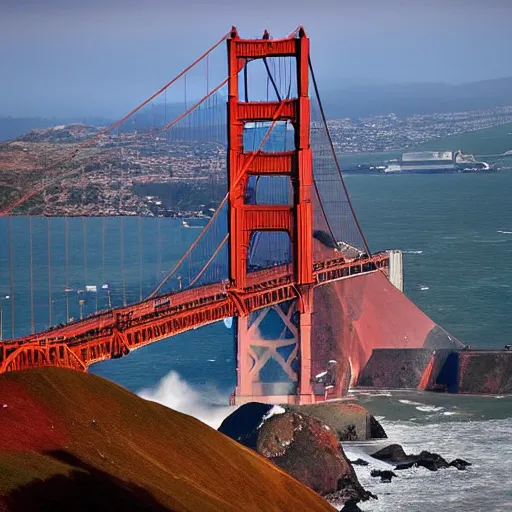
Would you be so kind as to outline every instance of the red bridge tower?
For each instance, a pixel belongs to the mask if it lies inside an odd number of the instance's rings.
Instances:
[[[314,186],[310,140],[310,104],[308,85],[309,40],[301,27],[297,37],[271,41],[266,32],[262,39],[242,40],[234,27],[228,43],[229,80],[228,85],[228,174],[229,200],[229,275],[232,290],[241,295],[248,289],[248,249],[251,235],[258,231],[281,231],[287,233],[291,242],[293,271],[300,298],[292,303],[286,303],[238,317],[236,330],[237,346],[237,384],[234,402],[260,401],[272,403],[310,403],[314,401],[311,384],[311,319],[313,296],[313,207],[311,193]],[[296,59],[297,98],[271,102],[240,102],[238,87],[239,72],[248,61],[269,57],[292,57]],[[244,151],[243,142],[244,122],[262,122],[291,121],[295,132],[295,146],[293,151],[274,153]],[[293,205],[244,204],[249,176],[289,176],[293,189]],[[261,328],[264,321],[281,322],[280,334],[270,339],[262,333]]]

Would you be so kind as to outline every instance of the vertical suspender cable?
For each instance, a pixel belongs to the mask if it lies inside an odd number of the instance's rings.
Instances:
[[[139,261],[139,299],[141,302],[143,298],[142,285],[142,233],[141,218],[139,215],[138,220],[138,239]]]
[[[274,91],[276,95],[277,101],[282,102],[278,87],[277,86],[273,76],[269,68],[269,66],[266,58],[263,58],[263,60],[267,73],[269,79],[273,87]],[[275,73],[275,66],[273,62],[272,60],[274,71]]]
[[[185,113],[188,109],[187,104],[187,72],[184,76],[184,101]],[[187,115],[184,120],[182,132],[186,132],[186,128],[187,124],[189,124],[190,117],[191,116]]]
[[[11,315],[11,337],[14,338],[15,336],[15,302],[14,289],[13,266],[12,239],[11,226],[11,215],[8,218],[8,234],[9,256],[9,264],[10,286],[10,293]]]
[[[244,68],[244,90],[245,102],[249,102],[248,87],[248,61],[246,58],[246,61],[243,70]]]
[[[161,218],[157,216],[157,263],[156,268],[157,274],[156,279],[157,285],[160,281],[161,269]]]
[[[34,309],[34,294],[33,271],[33,249],[32,226],[32,218],[33,217],[29,216],[29,241],[30,273],[30,303],[31,325],[31,334],[34,334],[35,330]]]
[[[52,327],[53,325],[53,314],[52,299],[52,280],[51,257],[51,226],[50,217],[47,217],[47,249],[48,271],[48,289],[49,311],[49,326]]]
[[[209,91],[209,55],[207,55],[206,58],[206,92],[208,95]]]
[[[167,125],[167,88],[164,92],[164,126]],[[169,139],[169,134],[167,134],[166,136],[167,142]]]
[[[65,217],[65,273],[66,285],[65,283],[66,303],[66,324],[69,320],[69,262],[69,230],[68,217]]]
[[[87,286],[88,282],[88,276],[87,255],[87,234],[86,217],[82,217],[82,221],[83,241],[83,252],[84,266],[84,270],[85,286]]]
[[[102,286],[105,282],[105,277],[104,273],[105,267],[105,218],[101,216],[101,223],[102,231],[101,240],[102,262],[101,276]]]
[[[122,285],[123,305],[125,306],[127,305],[126,300],[126,289],[125,285],[124,266],[124,217],[121,217],[120,224],[120,238],[121,260],[121,273]]]

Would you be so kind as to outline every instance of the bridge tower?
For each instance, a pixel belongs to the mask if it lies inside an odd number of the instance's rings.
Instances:
[[[311,317],[313,306],[313,209],[312,198],[313,176],[310,140],[310,103],[308,85],[309,40],[301,27],[296,37],[278,40],[270,40],[266,31],[262,39],[250,40],[241,39],[234,27],[227,42],[229,75],[228,98],[229,277],[231,290],[242,296],[251,288],[248,272],[248,251],[251,235],[259,231],[279,231],[288,233],[291,245],[293,277],[300,299],[238,317],[235,330],[237,355],[237,383],[234,403],[253,401],[272,403],[310,403],[315,401],[311,383]],[[296,62],[297,98],[268,102],[239,101],[239,73],[249,60],[291,56]],[[294,150],[277,153],[256,152],[244,150],[243,143],[244,124],[251,122],[269,122],[290,121],[294,128]],[[245,201],[249,176],[289,176],[293,190],[293,202],[289,205],[249,204]],[[263,323],[272,324],[272,329],[263,329]]]

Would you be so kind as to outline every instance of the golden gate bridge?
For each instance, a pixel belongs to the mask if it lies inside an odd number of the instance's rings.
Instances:
[[[317,299],[319,289],[377,274],[386,282],[390,256],[385,253],[372,255],[356,217],[342,175],[322,105],[310,55],[310,40],[301,26],[283,39],[272,39],[266,31],[261,39],[242,39],[234,27],[198,59],[124,117],[73,146],[72,151],[48,165],[40,182],[11,201],[0,213],[6,218],[8,235],[9,289],[11,337],[0,342],[0,373],[47,365],[86,370],[91,364],[123,356],[140,347],[225,318],[234,317],[237,358],[237,384],[233,399],[236,404],[251,400],[274,402],[310,403],[326,399],[325,390],[315,385],[315,372],[333,362],[328,351],[315,340],[314,313],[322,305]],[[154,100],[179,87],[184,95],[182,111],[172,119],[167,119],[167,102],[164,123],[150,128],[151,135],[164,137],[171,148],[185,142],[199,148],[205,143],[213,143],[226,162],[227,192],[198,236],[152,291],[144,297],[141,283],[131,304],[123,292],[123,304],[108,307],[71,322],[66,303],[66,322],[56,327],[52,286],[52,244],[50,216],[47,225],[49,329],[35,333],[32,217],[28,224],[30,271],[30,334],[15,337],[17,291],[12,267],[20,255],[13,243],[11,223],[19,210],[65,180],[75,179],[83,185],[89,179],[83,165],[68,165],[85,152],[94,162],[109,159],[101,149],[109,146],[116,131],[128,130],[128,123]],[[227,46],[227,76],[212,88],[211,55],[224,41]],[[66,298],[70,285],[68,255],[72,242],[66,225],[64,239]],[[190,101],[199,81],[191,77],[202,69],[206,93],[198,101]],[[83,224],[84,280],[87,287],[87,235]],[[76,206],[77,215],[90,215],[89,205]],[[262,334],[265,322],[273,324],[273,335]],[[140,269],[143,265],[139,223],[138,252]],[[341,383],[330,392],[336,397],[342,393]],[[120,265],[124,265],[122,230]],[[218,92],[227,89],[226,101]],[[353,371],[357,370],[354,361],[349,361]],[[43,215],[48,205],[43,201]]]

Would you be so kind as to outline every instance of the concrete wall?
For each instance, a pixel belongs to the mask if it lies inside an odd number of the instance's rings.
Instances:
[[[398,250],[390,250],[387,252],[389,256],[389,279],[392,284],[399,290],[403,292],[404,283],[403,282],[403,256],[402,251]]]
[[[427,366],[432,356],[433,350],[420,348],[414,349],[374,349],[370,358],[360,375],[357,383],[357,387],[370,387],[380,389],[409,389],[418,387]]]

